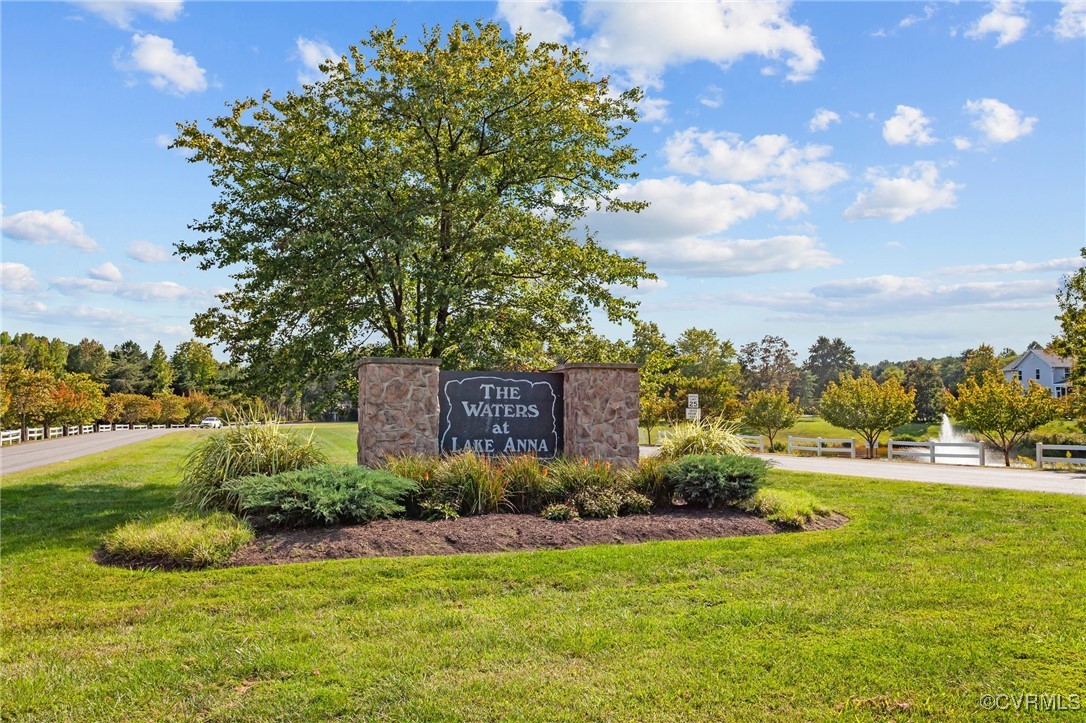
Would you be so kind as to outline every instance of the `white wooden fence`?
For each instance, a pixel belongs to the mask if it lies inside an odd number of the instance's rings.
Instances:
[[[813,452],[818,456],[833,454],[849,455],[853,459],[856,455],[856,443],[855,438],[806,438],[789,436],[787,450],[789,455],[798,452]]]
[[[166,429],[167,425],[161,424],[148,425],[106,424],[98,424],[94,425],[87,425],[59,426],[50,428],[48,438],[57,438],[63,436],[70,436],[134,429]],[[0,445],[12,445],[21,443],[21,432],[18,428],[9,430],[0,430]],[[27,429],[27,441],[38,441],[46,438],[44,426]],[[173,424],[167,426],[174,429],[201,428],[199,424]]]
[[[1044,463],[1057,464],[1069,464],[1086,465],[1086,458],[1079,456],[1073,456],[1075,452],[1082,453],[1086,452],[1086,446],[1076,445],[1057,445],[1037,443],[1036,448],[1036,463],[1038,469],[1043,469]],[[1044,453],[1048,451],[1062,452],[1062,456],[1049,456]]]
[[[920,461],[927,461],[933,464],[938,460],[963,460],[976,461],[981,466],[985,466],[985,451],[983,443],[977,442],[943,442],[929,441],[925,442],[897,441],[891,439],[888,443],[888,459],[910,459]]]
[[[737,435],[744,443],[748,449],[756,450],[760,453],[765,453],[765,447],[764,438],[760,435]]]

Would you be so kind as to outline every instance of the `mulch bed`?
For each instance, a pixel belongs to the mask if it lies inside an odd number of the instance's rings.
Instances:
[[[398,519],[376,521],[368,524],[333,528],[309,528],[264,534],[235,554],[229,564],[235,566],[280,564],[337,559],[499,552],[550,549],[564,549],[597,544],[628,544],[665,540],[686,540],[796,532],[801,528],[771,523],[751,514],[731,509],[709,511],[677,509],[619,518],[555,522],[530,514],[494,514],[431,522]],[[837,528],[848,522],[848,517],[836,514],[810,522],[803,530],[825,530]]]

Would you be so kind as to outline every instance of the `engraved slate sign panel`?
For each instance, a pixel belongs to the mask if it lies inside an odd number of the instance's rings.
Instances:
[[[440,430],[440,449],[444,454],[469,450],[486,455],[533,454],[544,459],[551,459],[561,454],[563,446],[563,375],[547,373],[463,372],[441,371],[439,382]]]

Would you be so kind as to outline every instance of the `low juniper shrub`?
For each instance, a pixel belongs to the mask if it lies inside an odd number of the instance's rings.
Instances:
[[[316,467],[268,476],[249,476],[225,482],[224,489],[237,498],[240,511],[261,526],[297,526],[360,523],[399,515],[404,512],[403,500],[418,488],[414,482],[386,471],[354,466],[324,465]]]
[[[689,505],[709,508],[735,504],[753,495],[764,482],[768,466],[766,462],[757,457],[733,455],[691,455],[668,464],[664,473],[674,486],[675,493]]]

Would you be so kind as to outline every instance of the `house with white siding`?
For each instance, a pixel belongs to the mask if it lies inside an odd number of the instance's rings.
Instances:
[[[1042,349],[1031,348],[1002,369],[1007,381],[1016,381],[1022,385],[1024,391],[1031,380],[1049,389],[1054,397],[1062,397],[1069,393],[1070,387],[1069,377],[1074,360],[1048,353]]]

